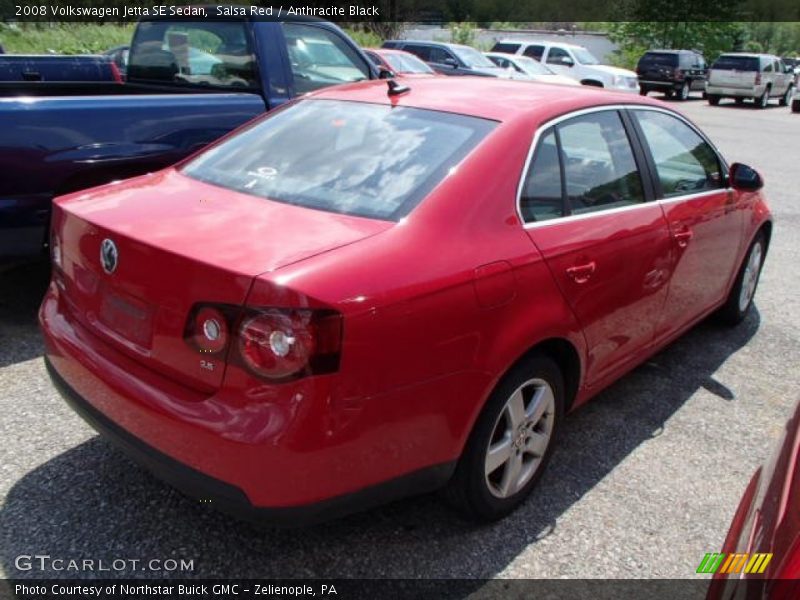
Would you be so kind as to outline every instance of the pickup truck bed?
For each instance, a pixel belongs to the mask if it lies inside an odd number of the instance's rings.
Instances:
[[[27,81],[31,82],[46,81],[98,81],[121,82],[121,78],[118,68],[106,56],[84,55],[69,56],[65,55],[15,55],[1,54],[0,59],[0,82]]]

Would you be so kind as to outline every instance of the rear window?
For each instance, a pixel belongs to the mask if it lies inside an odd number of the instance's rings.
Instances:
[[[647,53],[639,60],[639,66],[649,66],[653,65],[664,66],[678,66],[678,55],[671,53]]]
[[[521,45],[522,44],[516,43],[512,43],[496,42],[490,51],[494,52],[505,53],[513,54],[517,52]]]
[[[725,56],[723,55],[714,62],[711,69],[722,70],[753,71],[759,71],[759,60],[757,57],[737,56]]]
[[[495,126],[495,122],[474,117],[412,108],[342,101],[314,99],[300,102],[267,118],[202,154],[183,168],[185,174],[199,180],[237,191],[295,205],[338,213],[388,220],[397,220],[408,214]]]

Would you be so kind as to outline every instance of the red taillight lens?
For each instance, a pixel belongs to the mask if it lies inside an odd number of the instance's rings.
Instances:
[[[755,81],[755,85],[760,85],[762,81],[762,77],[760,72],[756,74]]]
[[[212,353],[220,353],[227,347],[230,335],[227,318],[222,311],[214,307],[204,306],[196,310],[191,320],[187,337],[201,352]]]
[[[279,380],[297,376],[303,373],[323,373],[335,371],[338,367],[341,344],[341,316],[330,311],[268,309],[263,311],[247,314],[242,321],[238,333],[238,346],[240,355],[245,365],[258,376]]]
[[[120,71],[117,65],[113,61],[110,63],[112,75],[114,82],[119,83],[123,83],[123,79]]]

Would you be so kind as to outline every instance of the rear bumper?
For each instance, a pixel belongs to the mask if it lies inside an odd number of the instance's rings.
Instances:
[[[664,90],[680,89],[683,84],[683,80],[679,81],[664,81],[644,80],[640,79],[638,83],[639,83],[640,88],[646,88],[655,90],[659,89]]]
[[[710,85],[706,85],[706,93],[709,95],[725,97],[759,98],[765,91],[765,86],[760,86],[743,88]]]
[[[77,393],[60,375],[49,360],[45,358],[46,368],[54,385],[70,407],[100,434],[121,449],[125,454],[159,478],[187,495],[215,509],[245,520],[284,526],[301,526],[320,522],[379,505],[401,497],[435,489],[443,485],[451,476],[455,465],[446,463],[425,468],[398,478],[348,494],[307,505],[288,507],[260,507],[252,504],[242,489],[201,472],[153,448],[112,421]]]
[[[242,518],[275,523],[296,525],[320,521],[363,509],[401,497],[434,490],[447,482],[456,464],[452,453],[430,451],[430,445],[444,436],[444,431],[414,419],[412,414],[407,422],[362,423],[357,405],[336,406],[333,376],[321,376],[237,393],[223,388],[210,396],[188,389],[149,369],[109,346],[71,317],[56,285],[51,284],[38,315],[45,339],[45,359],[55,385],[70,404],[87,422],[151,471],[190,496]],[[388,406],[401,404],[401,397],[378,398],[371,410],[386,413]],[[442,390],[430,386],[415,390],[425,402]],[[402,447],[396,439],[415,440]]]

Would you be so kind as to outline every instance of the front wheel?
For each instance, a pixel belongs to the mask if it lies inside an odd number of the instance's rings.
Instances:
[[[743,321],[751,307],[758,283],[766,252],[766,239],[764,234],[760,232],[751,245],[742,265],[726,302],[719,311],[720,318],[729,325],[735,325]]]
[[[503,377],[489,398],[471,434],[453,477],[445,491],[447,499],[467,516],[479,521],[493,521],[508,515],[526,499],[541,476],[553,450],[555,437],[563,417],[564,393],[563,375],[555,362],[543,355],[532,355],[522,360]]]
[[[800,113],[800,98],[797,98],[793,100],[791,110],[794,113]]]
[[[639,92],[640,95],[643,96],[647,96],[649,89],[644,87],[640,87]]]
[[[793,94],[793,86],[789,86],[786,92],[781,98],[779,102],[780,106],[787,106],[791,103]]]
[[[709,104],[713,106],[715,106],[719,105],[721,97],[717,95],[707,95],[707,99]]]

